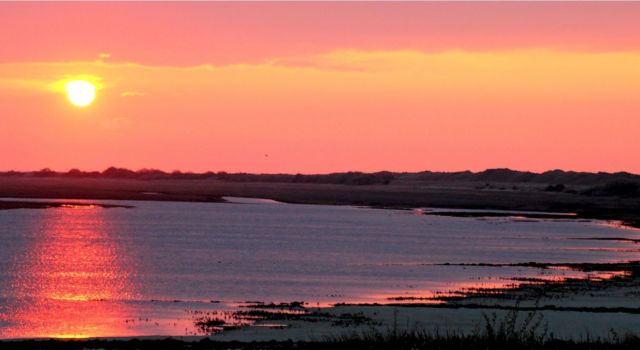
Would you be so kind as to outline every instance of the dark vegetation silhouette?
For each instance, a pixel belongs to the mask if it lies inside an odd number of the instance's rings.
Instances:
[[[301,174],[262,174],[215,172],[206,172],[200,173],[176,171],[170,172],[154,169],[142,169],[135,171],[124,168],[110,167],[103,171],[82,171],[78,169],[72,169],[67,172],[55,172],[48,168],[31,172],[18,172],[14,171],[0,172],[0,176],[49,177],[89,178],[124,179],[157,180],[163,180],[168,179],[179,180],[212,179],[233,182],[269,182],[292,183],[321,183],[334,184],[357,185],[390,184],[396,175],[387,171],[373,173],[353,172],[305,175]]]
[[[564,184],[557,184],[555,185],[548,185],[545,189],[545,191],[550,192],[561,192],[565,191],[566,187]]]
[[[581,339],[573,340],[558,339],[539,332],[534,319],[523,328],[507,320],[497,321],[491,316],[487,316],[485,327],[477,332],[466,335],[458,333],[440,333],[436,331],[427,331],[420,329],[399,330],[393,328],[386,331],[381,331],[374,329],[358,333],[351,333],[340,336],[326,337],[322,339],[298,342],[290,341],[258,341],[250,342],[228,341],[217,341],[206,338],[199,341],[188,342],[170,338],[159,340],[99,340],[46,340],[0,341],[0,348],[10,350],[45,349],[49,350],[64,349],[82,349],[127,350],[131,349],[176,350],[182,349],[203,350],[223,349],[252,350],[281,350],[288,349],[311,350],[330,349],[343,350],[492,350],[631,350],[640,348],[640,338],[632,334],[619,335],[613,331],[605,338],[587,336]]]
[[[0,172],[0,176],[87,178],[155,180],[200,180],[207,179],[230,182],[302,183],[317,184],[337,184],[361,186],[368,185],[384,185],[400,183],[416,184],[423,183],[432,184],[445,183],[480,183],[485,185],[475,187],[479,189],[520,190],[519,184],[548,185],[542,189],[548,192],[580,193],[585,195],[602,196],[640,197],[640,175],[625,172],[609,173],[595,173],[554,170],[541,173],[537,173],[507,169],[490,169],[479,172],[464,171],[460,172],[395,172],[383,171],[370,173],[358,172],[343,172],[324,174],[254,174],[250,173],[206,172],[201,173],[176,171],[170,172],[154,169],[141,169],[136,171],[124,168],[110,167],[102,171],[85,171],[74,169],[64,172],[57,172],[47,168],[38,171],[28,172],[7,171]]]
[[[589,189],[583,193],[587,194],[605,196],[634,197],[640,197],[640,182],[624,181],[620,181],[618,180],[607,183],[602,186],[596,186]]]

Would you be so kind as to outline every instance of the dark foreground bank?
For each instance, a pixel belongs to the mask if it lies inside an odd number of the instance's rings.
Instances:
[[[552,339],[544,340],[512,328],[507,324],[502,324],[496,328],[488,327],[477,334],[468,336],[427,333],[418,331],[398,332],[391,330],[383,333],[372,331],[367,333],[355,334],[309,342],[276,341],[266,342],[231,342],[213,341],[206,339],[195,342],[186,342],[174,339],[154,340],[46,340],[38,341],[34,340],[14,342],[8,341],[0,342],[0,348],[10,350],[53,350],[60,349],[71,350],[90,349],[123,350],[145,349],[154,350],[170,350],[191,349],[195,350],[224,349],[278,350],[283,349],[334,349],[338,350],[371,349],[416,350],[426,349],[435,350],[468,350],[511,349],[547,350],[636,349],[640,348],[640,338],[628,335],[620,335],[613,333],[606,339],[587,339],[572,341]]]

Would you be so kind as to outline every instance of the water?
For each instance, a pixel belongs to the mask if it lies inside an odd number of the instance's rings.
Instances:
[[[383,210],[338,206],[291,205],[271,202],[243,200],[238,203],[207,203],[92,201],[103,203],[134,205],[134,209],[116,208],[89,208],[23,209],[0,211],[0,338],[43,337],[68,337],[199,334],[193,323],[198,311],[220,311],[222,315],[246,301],[287,302],[301,300],[314,305],[327,305],[339,302],[387,302],[390,297],[416,297],[473,286],[499,286],[511,283],[510,277],[560,276],[579,273],[520,267],[470,267],[433,265],[445,263],[596,262],[626,261],[637,258],[638,246],[628,242],[578,240],[574,238],[605,237],[640,238],[638,231],[596,222],[574,221],[457,218],[417,215],[409,211]]]

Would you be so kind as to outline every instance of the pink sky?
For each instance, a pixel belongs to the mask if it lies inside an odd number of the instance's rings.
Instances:
[[[0,149],[0,170],[31,170],[40,168],[101,170],[109,166],[206,171],[288,172],[461,170],[503,167],[537,171],[559,168],[586,171],[627,171],[640,173],[640,137],[640,3],[279,3],[0,3],[0,138],[5,145]],[[96,103],[81,110],[71,105],[55,85],[62,81],[86,77],[98,85]]]

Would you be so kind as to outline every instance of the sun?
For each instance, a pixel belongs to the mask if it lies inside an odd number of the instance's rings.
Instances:
[[[95,97],[96,86],[88,81],[84,80],[74,80],[66,83],[65,85],[65,89],[67,97],[71,104],[77,107],[85,107],[90,105],[94,101]]]

